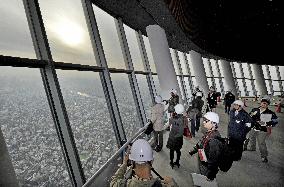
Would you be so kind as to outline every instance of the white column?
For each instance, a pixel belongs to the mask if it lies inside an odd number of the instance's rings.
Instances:
[[[162,28],[158,25],[150,25],[146,27],[146,31],[149,39],[151,51],[152,51],[154,61],[156,68],[159,81],[161,90],[161,95],[163,99],[169,99],[170,97],[170,90],[175,88],[178,92],[179,97],[181,103],[181,95],[178,83],[176,74],[174,68],[173,62],[171,56],[166,34],[163,28]]]
[[[266,85],[263,72],[261,65],[256,64],[252,64],[253,69],[255,77],[256,83],[257,88],[258,86],[258,92],[259,90],[258,94],[262,96],[268,94]]]
[[[231,90],[232,92],[236,97],[236,98],[238,97],[237,90],[235,84],[236,86],[233,76],[232,69],[230,63],[230,62],[224,60],[220,60],[223,71],[224,79],[227,86],[228,86],[228,90]]]
[[[205,96],[206,97],[209,91],[209,86],[208,84],[205,70],[201,55],[198,53],[194,51],[190,51],[190,56],[192,64],[193,70],[195,73],[196,84],[199,86],[200,90],[202,90]]]

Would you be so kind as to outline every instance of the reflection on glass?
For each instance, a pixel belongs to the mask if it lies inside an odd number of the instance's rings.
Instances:
[[[23,57],[31,58],[35,59],[36,57],[34,50],[32,41],[24,8],[23,1],[13,0],[7,1],[1,1],[0,6],[0,55]]]
[[[115,74],[111,74],[111,78],[115,93],[116,98],[123,124],[127,139],[131,138],[138,130],[139,130],[140,126],[139,120],[137,115],[136,108],[133,97],[129,82],[128,75],[126,74],[119,74],[113,73]]]
[[[174,51],[171,47],[170,50],[170,52],[172,61],[174,66],[175,74],[178,75],[180,74],[179,71],[177,63],[177,59],[176,59]]]
[[[156,95],[160,95],[161,94],[161,90],[159,82],[158,77],[157,75],[152,75],[155,86],[156,91]]]
[[[156,73],[156,71],[157,73],[156,68],[153,57],[151,50],[149,41],[148,37],[143,36],[143,39],[145,46],[148,59],[151,71],[151,72]]]
[[[47,35],[53,58],[53,60],[63,62],[73,63],[77,63],[89,65],[96,65],[95,57],[94,57],[88,32],[86,22],[84,17],[83,10],[81,4],[79,0],[67,1],[69,0],[39,0],[39,3]]]
[[[56,70],[64,99],[71,126],[78,152],[86,178],[90,178],[114,153],[117,149],[117,144],[114,133],[109,114],[105,98],[98,73],[60,70]]]
[[[66,168],[58,138],[52,118],[48,103],[39,71],[39,69],[0,67],[0,86],[0,126],[6,141],[9,153],[19,182],[19,186],[71,186],[71,184],[68,173]]]
[[[136,76],[138,85],[139,86],[139,90],[142,98],[144,109],[146,113],[146,117],[150,119],[151,117],[151,108],[153,105],[149,89],[147,82],[146,76],[144,75],[137,74]]]
[[[127,41],[129,48],[133,65],[135,71],[144,71],[144,67],[143,65],[141,56],[139,48],[138,43],[135,32],[135,30],[131,29],[131,28],[124,24],[123,24],[127,40]]]
[[[97,23],[105,55],[107,62],[109,68],[112,68],[125,69],[125,63],[123,58],[122,51],[119,40],[114,20],[114,18],[93,4],[93,8]]]

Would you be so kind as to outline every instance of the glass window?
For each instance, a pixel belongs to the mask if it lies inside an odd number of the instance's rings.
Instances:
[[[112,68],[125,69],[125,63],[122,52],[116,28],[114,18],[99,8],[97,6],[93,5],[94,12],[96,19],[100,35],[101,38],[104,51],[107,62],[109,68]]]
[[[284,80],[284,66],[279,66],[280,76],[281,76],[281,80]]]
[[[14,0],[4,1],[0,4],[0,18],[1,16],[0,23],[0,54],[2,55],[22,57],[32,58],[35,59],[36,57],[29,29],[24,7],[23,5],[23,1]]]
[[[146,117],[149,118],[151,118],[151,108],[153,105],[149,89],[147,82],[146,76],[145,75],[137,74],[136,73],[136,77],[139,88],[140,93],[142,98],[144,109],[146,113]]]
[[[273,80],[278,80],[277,73],[276,75],[276,70],[275,66],[270,66],[269,64],[269,69],[272,81]]]
[[[128,75],[126,74],[116,73],[112,73],[111,76],[112,83],[114,88],[116,98],[122,120],[122,121],[126,135],[128,139],[132,137],[140,128],[140,124],[136,110],[136,108],[133,97],[129,82]]]
[[[130,51],[132,61],[134,69],[134,70],[139,71],[144,71],[144,67],[143,65],[141,56],[139,48],[138,43],[136,36],[136,31],[127,26],[128,25],[123,24],[123,25],[125,32],[129,49]]]
[[[206,58],[202,58],[204,67],[205,68],[205,72],[207,77],[211,77],[212,76],[210,71],[209,64],[208,60]],[[208,79],[207,80],[208,82]],[[209,85],[209,82],[208,83]]]
[[[261,65],[263,72],[265,80],[266,79],[268,79],[268,76],[265,65]]]
[[[207,78],[207,81],[209,88],[213,85],[212,83],[212,79],[211,78]]]
[[[180,92],[183,100],[185,100],[185,96],[182,88],[181,81],[181,77],[178,76],[177,79],[179,87]]]
[[[191,58],[189,53],[186,53],[187,59],[188,59],[188,63],[190,70],[191,76],[195,76],[195,73],[193,69]]]
[[[151,71],[154,73],[158,72],[156,70],[156,68],[153,57],[151,50],[151,49],[148,37],[144,36],[143,35],[143,39],[145,46],[148,59]]]
[[[185,61],[184,56],[182,52],[178,51],[178,54],[181,66],[183,75],[188,75],[187,67]]]
[[[184,81],[187,93],[188,93],[188,97],[190,98],[187,98],[190,103],[191,101],[192,93],[190,88],[189,77],[184,77]]]
[[[157,75],[152,75],[155,86],[156,91],[156,95],[161,95],[161,90],[159,82],[158,77]]]
[[[3,133],[19,184],[19,186],[71,186],[71,182],[68,174],[56,131],[44,89],[39,69],[0,67],[0,83],[1,87],[0,92],[0,126]]]
[[[225,78],[222,78],[223,83],[225,92],[229,90],[229,85],[228,85],[226,80],[225,82]]]
[[[275,91],[280,91],[279,82],[277,81],[272,81],[273,89]]]
[[[216,86],[216,90],[217,92],[221,92],[221,87],[219,82],[219,78],[214,78]]]
[[[241,94],[241,96],[244,96],[245,95],[244,88],[243,84],[242,79],[237,79],[237,83],[239,88],[239,90]]]
[[[218,77],[219,75],[218,74],[218,70],[216,65],[216,61],[212,59],[210,59],[211,64],[213,73],[213,77]]]
[[[192,77],[192,81],[194,88],[197,87],[196,78],[194,77]]]
[[[240,63],[234,62],[233,63],[236,75],[237,78],[242,78],[239,64]]]
[[[246,80],[247,92],[248,90],[249,96],[253,96],[253,91],[251,83],[251,80]]]
[[[53,60],[63,62],[73,63],[77,63],[89,65],[96,65],[95,57],[94,56],[89,35],[80,0],[67,1],[69,0],[51,0],[47,1],[43,0],[39,0],[39,3],[45,27],[47,34],[49,45],[53,56]]]
[[[174,50],[170,48],[170,52],[172,61],[173,62],[174,68],[176,75],[179,75],[180,74],[179,71],[176,58],[175,55]]]
[[[242,63],[242,65],[245,79],[246,78],[250,78],[250,75],[248,69],[248,64],[246,63]]]
[[[86,178],[90,178],[114,153],[118,148],[110,118],[105,98],[99,76],[99,73],[62,70],[56,70],[64,99],[66,108],[75,140],[79,155]]]
[[[269,81],[267,80],[265,80],[266,88],[268,92],[268,94],[271,94],[271,90],[269,85]]]

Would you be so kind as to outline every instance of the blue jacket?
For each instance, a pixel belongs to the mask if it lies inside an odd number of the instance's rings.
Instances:
[[[230,116],[228,128],[228,132],[229,138],[240,141],[241,142],[245,140],[246,138],[247,133],[250,131],[251,127],[253,121],[249,114],[244,110],[242,109],[239,111],[237,115],[235,115],[235,109],[234,109],[230,111]]]

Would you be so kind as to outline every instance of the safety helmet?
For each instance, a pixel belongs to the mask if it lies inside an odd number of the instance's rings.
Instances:
[[[198,96],[202,97],[203,96],[202,92],[197,92],[196,94],[197,98]]]
[[[211,91],[215,91],[215,89],[212,85],[210,88]]]
[[[158,96],[155,96],[155,102],[158,103],[162,103],[162,97],[160,95],[156,95]]]
[[[140,162],[140,164],[144,163],[148,161],[152,161],[153,159],[153,151],[151,145],[146,140],[142,139],[137,139],[133,144],[130,151],[129,158],[130,160],[134,161],[139,164]]]
[[[204,115],[204,119],[205,118],[217,124],[219,123],[219,117],[217,113],[213,112],[208,112]]]
[[[171,92],[172,93],[177,94],[177,90],[176,89],[172,89]]]
[[[177,104],[174,108],[176,113],[179,114],[183,114],[184,110],[184,106],[181,104]]]
[[[268,102],[266,103],[270,104],[270,97],[266,95],[267,96],[263,96],[261,100],[261,102]]]
[[[244,105],[243,101],[239,100],[235,100],[233,103],[233,104],[238,105],[242,107],[244,106]]]

